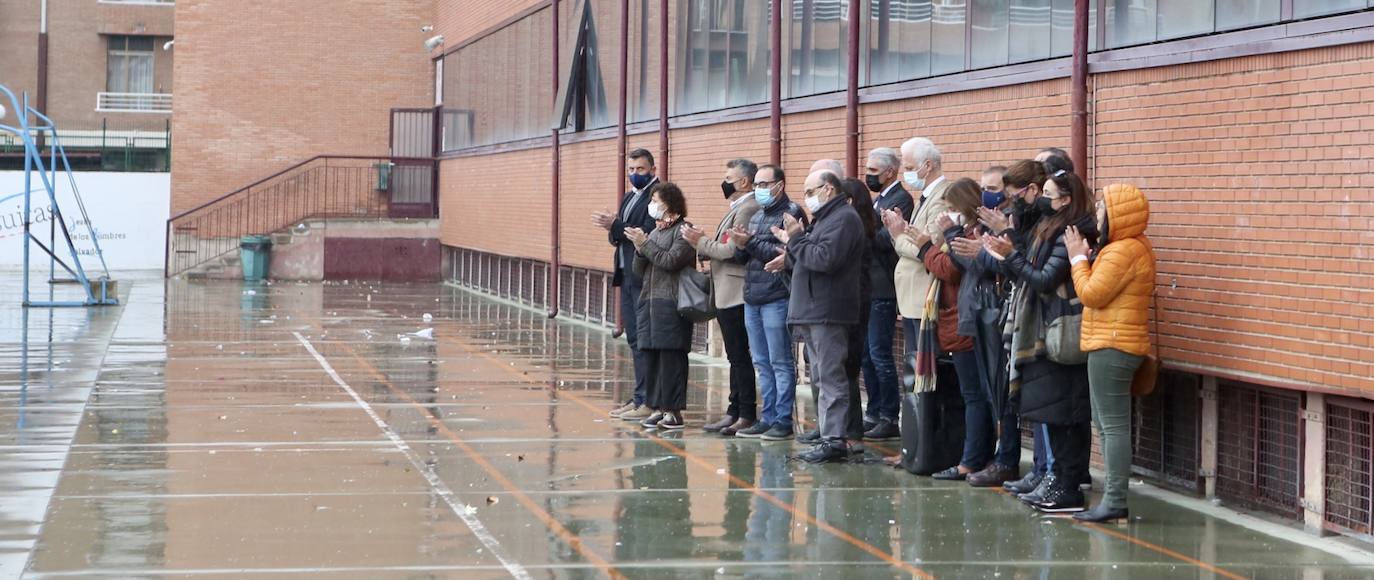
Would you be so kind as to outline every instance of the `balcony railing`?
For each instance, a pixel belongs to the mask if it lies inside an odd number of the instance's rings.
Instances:
[[[100,92],[97,96],[96,112],[105,112],[149,113],[166,114],[172,112],[172,94],[146,93],[126,93]]]

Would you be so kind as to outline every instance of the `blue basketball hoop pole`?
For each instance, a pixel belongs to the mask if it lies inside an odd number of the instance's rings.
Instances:
[[[110,277],[97,234],[86,211],[65,153],[52,120],[28,106],[28,97],[25,93],[22,103],[5,85],[0,85],[0,95],[6,98],[18,122],[17,126],[5,124],[6,116],[0,113],[0,131],[18,136],[24,147],[23,233],[21,237],[23,266],[23,307],[75,307],[118,304],[114,284]],[[56,283],[56,267],[61,266],[86,293],[83,301],[32,301],[30,295],[31,245],[36,245],[50,257],[49,283]],[[59,162],[72,190],[72,195],[91,241],[94,252],[99,259],[102,276],[94,281],[88,276],[58,202],[55,187]],[[50,240],[46,246],[32,233],[33,189],[33,176],[37,172],[50,205]],[[46,166],[34,139],[35,132],[51,137],[51,160]],[[59,228],[62,234],[60,238],[70,259],[70,265],[58,256]],[[45,124],[39,125],[30,124],[31,118]]]

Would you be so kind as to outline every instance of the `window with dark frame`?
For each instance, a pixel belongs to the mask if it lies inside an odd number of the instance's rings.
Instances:
[[[154,73],[155,65],[154,36],[108,36],[108,42],[106,91],[113,93],[149,94],[154,92]]]

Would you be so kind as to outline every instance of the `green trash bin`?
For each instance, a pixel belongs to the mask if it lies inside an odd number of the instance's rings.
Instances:
[[[390,187],[391,177],[394,168],[394,164],[387,162],[383,162],[374,164],[377,179],[376,186],[376,191],[389,191]]]
[[[240,251],[244,280],[252,282],[261,281],[267,278],[270,255],[271,240],[269,236],[255,235],[241,237]]]

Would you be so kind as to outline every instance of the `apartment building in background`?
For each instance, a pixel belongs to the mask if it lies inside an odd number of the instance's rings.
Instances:
[[[175,2],[171,0],[0,0],[0,82],[21,97],[27,92],[31,105],[57,122],[61,142],[76,170],[169,171],[173,77]],[[0,169],[22,169],[22,149],[13,135],[0,135]]]

